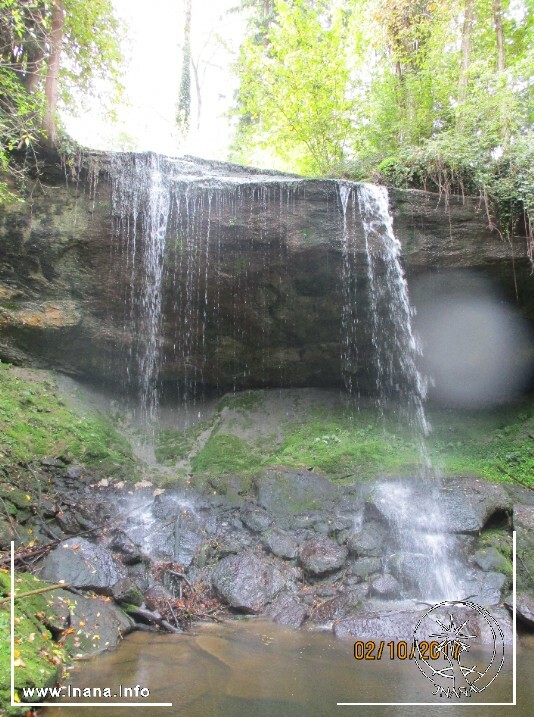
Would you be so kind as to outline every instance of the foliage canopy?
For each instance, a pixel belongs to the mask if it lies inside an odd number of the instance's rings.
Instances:
[[[119,25],[113,13],[112,0],[0,0],[0,167],[5,171],[21,176],[21,171],[10,161],[16,151],[34,152],[38,142],[43,140],[56,145],[56,106],[58,101],[70,109],[83,106],[98,91],[100,79],[109,79],[116,94],[121,92],[120,76]],[[0,199],[7,190],[5,183],[0,183]]]
[[[249,13],[249,29],[236,65],[240,83],[235,105],[238,127],[233,150],[233,159],[316,176],[332,175],[383,182],[399,186],[416,186],[444,192],[480,193],[485,201],[489,222],[504,234],[526,228],[531,242],[534,205],[532,110],[533,27],[532,0],[357,0],[270,0],[266,2],[243,0],[243,10]]]

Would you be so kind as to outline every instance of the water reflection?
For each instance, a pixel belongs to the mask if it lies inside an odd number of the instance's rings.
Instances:
[[[306,717],[326,717],[335,714],[363,717],[442,717],[445,703],[447,717],[461,717],[464,702],[511,702],[512,688],[511,649],[502,672],[488,690],[469,700],[441,699],[436,706],[391,706],[361,707],[337,706],[337,702],[432,702],[432,684],[420,674],[415,664],[408,660],[357,661],[353,658],[351,641],[336,640],[331,634],[289,630],[261,620],[245,620],[230,624],[200,627],[194,634],[171,636],[137,633],[128,637],[116,651],[79,664],[72,674],[69,685],[79,687],[109,686],[116,691],[118,685],[150,687],[150,702],[173,702],[173,707],[148,707],[140,710],[144,717]],[[531,714],[529,681],[534,661],[534,645],[519,647],[518,658],[518,706],[470,707],[469,717],[485,717],[489,712],[496,717],[526,717]],[[45,717],[93,717],[99,708],[61,707],[44,710]],[[109,717],[124,717],[125,709],[109,707],[101,713]]]

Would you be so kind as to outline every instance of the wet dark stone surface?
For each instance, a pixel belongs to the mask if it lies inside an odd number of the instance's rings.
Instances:
[[[371,521],[363,524],[362,528],[357,532],[350,533],[348,539],[348,545],[349,551],[359,557],[377,557],[383,554],[386,541],[386,528],[381,524],[375,521]]]
[[[62,579],[67,584],[76,588],[93,590],[100,593],[108,595],[112,593],[113,586],[127,574],[124,566],[115,560],[111,552],[102,546],[90,542],[84,538],[70,538],[62,543],[47,556],[39,573],[39,577],[50,582],[58,582]]]
[[[326,537],[319,536],[311,538],[304,542],[299,551],[299,559],[305,571],[314,575],[323,575],[337,570],[345,564],[348,552],[346,546],[341,546],[332,540]]]
[[[180,271],[175,239],[179,231],[176,221],[169,221],[167,263],[162,290],[162,349],[159,378],[170,383],[188,379],[188,368],[174,350],[176,332],[184,323],[183,287],[187,284],[187,266],[195,265],[198,288],[187,314],[195,318],[188,366],[201,366],[205,385],[236,389],[267,386],[341,386],[339,320],[343,296],[339,280],[343,260],[341,208],[338,181],[305,179],[228,165],[206,167],[200,160],[161,160],[162,168],[177,176],[170,189],[176,198],[187,192],[192,210],[187,230],[199,251],[192,262],[184,261]],[[132,274],[125,247],[116,235],[111,209],[110,155],[93,153],[78,183],[63,184],[53,171],[49,178],[53,191],[33,191],[29,202],[12,206],[0,217],[0,285],[7,299],[0,303],[0,357],[19,364],[56,368],[100,382],[126,380],[126,358],[139,326],[127,325],[131,317],[123,299],[141,291],[139,272]],[[476,197],[444,197],[420,191],[391,190],[390,204],[408,278],[454,271],[482,271],[514,303],[514,282],[525,314],[533,318],[530,269],[521,236],[504,243],[496,232],[491,232]],[[362,388],[372,389],[373,380],[366,357],[372,350],[372,339],[363,319],[368,315],[367,297],[361,295],[358,308],[361,320],[359,379]],[[362,240],[355,259],[359,277],[365,278],[366,267]],[[202,336],[204,301],[209,308],[208,327]],[[124,153],[121,160],[126,171],[135,158]],[[137,258],[144,256],[143,236],[139,239]],[[46,189],[47,177],[43,174],[39,180]],[[362,239],[357,219],[354,231]],[[129,366],[135,375],[140,366]]]
[[[244,554],[224,558],[219,562],[212,576],[212,582],[215,589],[222,598],[232,607],[247,613],[259,613],[275,596],[284,586],[284,580],[281,572],[265,560],[251,554]]]
[[[307,606],[299,600],[297,596],[283,592],[278,595],[275,599],[268,607],[264,614],[273,619],[276,623],[297,628],[302,625],[309,613]]]

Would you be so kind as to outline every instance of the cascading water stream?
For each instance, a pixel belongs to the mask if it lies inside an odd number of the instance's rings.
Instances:
[[[249,310],[259,261],[263,272],[273,262],[284,266],[285,234],[284,215],[290,211],[300,180],[273,180],[268,176],[254,182],[242,177],[195,174],[188,162],[149,154],[114,154],[111,161],[112,209],[116,238],[116,260],[112,261],[111,272],[127,272],[121,283],[129,288],[123,298],[124,314],[123,330],[128,348],[124,357],[128,393],[133,400],[141,429],[153,440],[162,393],[166,390],[183,405],[194,405],[207,386],[220,389],[218,371],[212,367],[224,359],[224,374],[232,376],[232,389],[247,383],[250,367],[242,346],[261,330],[257,349],[258,359],[263,365],[272,348],[267,321],[260,326],[252,325],[253,309]],[[281,229],[277,239],[264,239],[266,228],[273,220]],[[227,345],[222,347],[219,340],[223,322]],[[211,375],[206,379],[205,370],[209,358]],[[282,381],[283,366],[276,370]],[[280,283],[286,269],[279,273]],[[220,303],[223,294],[227,304]],[[212,352],[209,356],[208,336]]]
[[[373,366],[375,374],[376,401],[382,417],[396,413],[400,426],[408,426],[411,439],[417,444],[419,459],[414,481],[402,483],[384,481],[377,486],[379,503],[392,528],[394,538],[391,545],[390,563],[409,562],[415,588],[419,597],[436,600],[460,598],[461,589],[454,565],[455,539],[449,534],[439,504],[440,479],[430,458],[425,440],[430,430],[424,407],[427,384],[416,363],[421,351],[412,324],[414,309],[410,304],[407,284],[401,262],[401,246],[393,231],[393,222],[388,205],[387,188],[366,184],[353,185],[341,183],[339,189],[343,220],[342,236],[344,257],[343,276],[345,305],[342,316],[344,339],[343,361],[347,388],[352,389],[351,375],[354,368],[354,350],[350,344],[358,341],[355,308],[355,278],[353,270],[358,238],[356,215],[360,220],[367,266],[367,289],[370,312],[371,339],[374,355]],[[347,211],[353,212],[350,232]]]

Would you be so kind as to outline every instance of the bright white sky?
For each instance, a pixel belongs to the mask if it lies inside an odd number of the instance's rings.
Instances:
[[[227,14],[228,9],[237,5],[239,0],[193,0],[191,34],[193,59],[199,62],[202,85],[200,127],[196,128],[196,95],[192,76],[192,118],[190,135],[185,142],[178,136],[175,121],[182,57],[184,0],[113,0],[118,15],[124,22],[125,31],[122,46],[125,57],[125,104],[118,109],[118,120],[114,124],[105,118],[103,109],[97,104],[79,117],[63,117],[68,131],[81,143],[92,148],[123,150],[153,150],[169,155],[191,154],[212,159],[225,159],[232,136],[231,120],[226,115],[230,108],[237,83],[230,69],[244,32],[244,19],[236,13]]]

